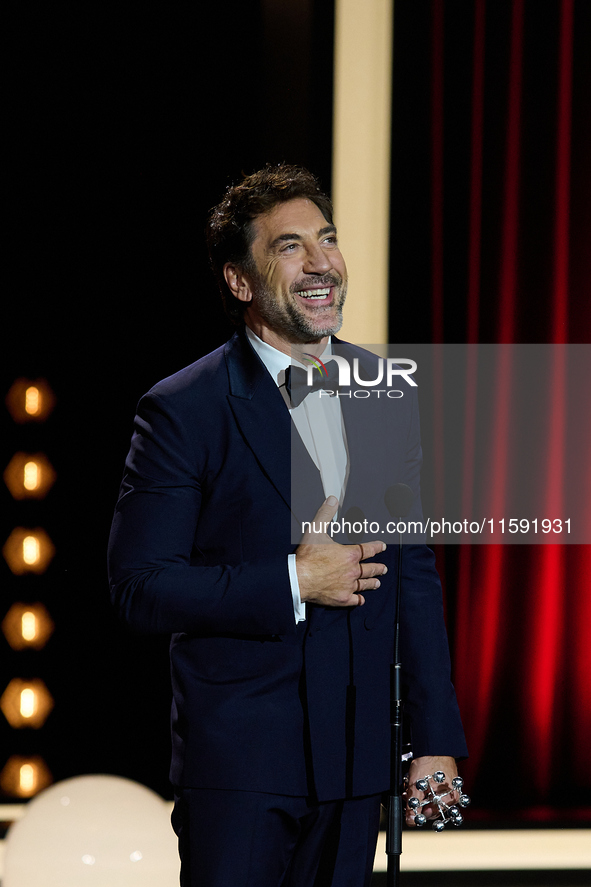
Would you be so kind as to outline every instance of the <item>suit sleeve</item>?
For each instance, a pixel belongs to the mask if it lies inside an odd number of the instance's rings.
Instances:
[[[198,447],[195,434],[158,395],[151,393],[141,400],[135,422],[135,429],[112,525],[108,551],[108,566],[111,597],[122,618],[133,628],[144,632],[205,634],[232,633],[261,635],[294,633],[295,625],[286,554],[274,554],[262,560],[231,565],[196,566],[191,564],[191,554],[202,505],[205,452]]]
[[[444,616],[441,585],[435,565],[435,555],[426,545],[410,545],[403,548],[402,586],[403,590],[401,621],[401,659],[403,670],[404,710],[411,727],[413,756],[417,757],[425,755],[447,755],[462,759],[468,754],[455,692],[451,679],[451,667],[448,642]]]

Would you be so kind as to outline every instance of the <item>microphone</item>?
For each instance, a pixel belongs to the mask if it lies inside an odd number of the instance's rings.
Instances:
[[[414,498],[414,494],[411,488],[407,484],[399,483],[388,488],[383,499],[390,514],[394,518],[402,518],[409,512]]]
[[[362,509],[357,506],[351,506],[347,512],[343,519],[343,525],[346,521],[349,525],[347,530],[347,534],[351,543],[354,544],[359,544],[363,542],[365,538],[365,533],[363,529],[363,524],[365,519],[365,515]],[[361,523],[361,531],[357,532],[352,528],[355,523]]]
[[[390,685],[391,719],[391,780],[388,798],[388,812],[386,828],[386,852],[388,856],[387,877],[388,885],[397,885],[399,881],[400,857],[402,850],[402,823],[403,819],[402,796],[402,773],[401,769],[403,712],[402,685],[402,666],[400,656],[400,621],[402,578],[402,559],[403,555],[402,534],[398,532],[398,561],[395,608],[393,663],[391,667]],[[406,516],[410,509],[414,498],[413,492],[409,486],[399,482],[387,489],[384,498],[385,504],[392,518],[397,520]]]

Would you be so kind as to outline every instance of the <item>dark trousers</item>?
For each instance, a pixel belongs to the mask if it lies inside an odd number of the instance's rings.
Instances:
[[[175,799],[172,823],[178,837],[181,860],[181,887],[369,887],[379,826],[380,796],[309,805],[305,798],[249,792],[184,788]]]

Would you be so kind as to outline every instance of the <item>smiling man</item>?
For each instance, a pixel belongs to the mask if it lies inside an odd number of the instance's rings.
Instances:
[[[109,556],[112,597],[122,616],[136,629],[171,633],[174,826],[179,838],[183,887],[361,887],[370,883],[382,795],[389,786],[389,675],[393,649],[394,595],[398,551],[377,540],[346,546],[319,535],[291,545],[290,441],[293,427],[306,455],[304,470],[318,490],[316,522],[330,521],[342,506],[357,469],[348,416],[337,398],[321,398],[318,390],[295,402],[289,376],[305,353],[330,364],[332,342],[341,325],[347,286],[346,266],[339,249],[330,201],[307,170],[282,164],[259,171],[228,190],[209,218],[207,233],[210,256],[227,312],[239,329],[225,346],[155,386],[141,401],[111,535]],[[413,544],[405,550],[402,634],[406,713],[412,732],[411,782],[439,768],[455,776],[455,759],[467,753],[452,685],[439,582],[430,550]],[[389,448],[392,475],[412,487],[420,514],[418,483],[420,456],[415,403],[408,398]],[[315,444],[328,428],[333,442],[328,454]]]

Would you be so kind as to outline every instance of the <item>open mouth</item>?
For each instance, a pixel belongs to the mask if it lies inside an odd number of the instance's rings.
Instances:
[[[320,288],[298,291],[297,290],[297,295],[304,300],[312,303],[316,302],[318,303],[322,302],[327,303],[332,300],[332,287],[326,287]]]

